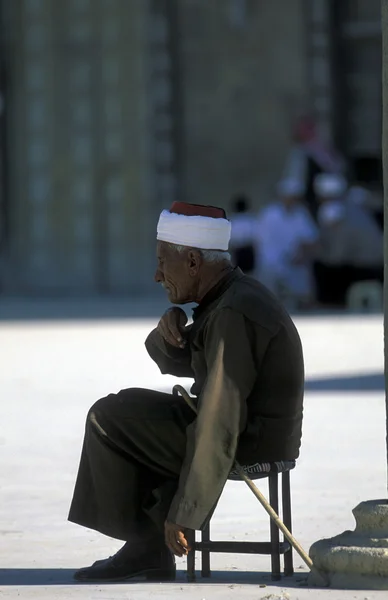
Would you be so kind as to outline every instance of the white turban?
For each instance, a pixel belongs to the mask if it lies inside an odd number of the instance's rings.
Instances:
[[[326,198],[331,198],[338,197],[342,195],[346,192],[347,186],[346,179],[342,175],[334,174],[323,173],[316,176],[314,180],[314,189],[315,193],[321,197]]]
[[[188,216],[184,214],[180,214],[166,210],[162,210],[157,227],[157,240],[190,247],[202,249],[217,250],[227,251],[229,244],[231,233],[231,222],[225,218],[217,218],[199,215]]]

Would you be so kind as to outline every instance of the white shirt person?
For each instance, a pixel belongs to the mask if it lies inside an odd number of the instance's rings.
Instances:
[[[302,305],[310,303],[313,295],[312,258],[314,250],[319,239],[319,231],[309,211],[300,200],[304,192],[303,184],[296,179],[288,178],[279,183],[277,189],[279,199],[265,207],[259,215],[257,228],[258,248],[260,258],[258,275],[260,280],[265,285],[277,296],[284,296]]]

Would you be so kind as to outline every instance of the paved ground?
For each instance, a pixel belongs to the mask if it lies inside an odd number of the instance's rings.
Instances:
[[[67,522],[66,518],[79,456],[87,407],[97,398],[109,392],[134,385],[162,389],[171,388],[174,379],[160,375],[143,348],[144,338],[155,322],[154,317],[143,321],[120,317],[116,319],[84,320],[85,310],[80,310],[75,320],[3,320],[0,324],[0,380],[2,393],[0,405],[0,490],[0,598],[105,599],[121,598],[141,600],[151,598],[223,599],[342,600],[353,598],[374,600],[386,598],[387,592],[319,590],[303,586],[304,563],[296,556],[297,577],[274,586],[268,579],[269,559],[265,557],[214,555],[212,562],[214,573],[211,581],[188,585],[185,581],[183,560],[179,564],[179,580],[173,584],[135,584],[108,586],[80,586],[72,583],[72,570],[112,553],[121,544]],[[295,536],[306,549],[317,539],[330,536],[353,527],[352,508],[361,500],[384,497],[386,485],[382,317],[301,317],[296,319],[304,344],[306,360],[307,386],[303,452],[292,479],[294,527]],[[267,539],[268,523],[264,512],[243,483],[228,483],[214,518],[213,537],[231,539]],[[105,309],[101,314],[112,317],[112,310]],[[7,318],[16,316],[8,308]]]

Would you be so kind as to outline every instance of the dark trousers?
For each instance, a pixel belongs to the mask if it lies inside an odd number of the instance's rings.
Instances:
[[[176,491],[186,445],[186,427],[196,417],[182,399],[171,395],[150,390],[131,388],[108,396],[97,401],[91,408],[87,416],[85,434],[79,469],[69,515],[69,520],[112,537],[126,541],[137,535],[162,535],[164,523],[173,497]]]

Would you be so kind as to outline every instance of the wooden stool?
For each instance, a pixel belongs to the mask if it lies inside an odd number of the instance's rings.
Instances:
[[[187,578],[189,582],[194,582],[196,578],[195,567],[195,551],[201,552],[201,576],[206,578],[211,576],[210,557],[210,552],[226,553],[271,555],[271,580],[276,581],[281,580],[281,572],[280,555],[284,554],[284,576],[292,576],[294,572],[293,563],[292,547],[287,540],[280,541],[280,532],[275,523],[270,518],[270,542],[264,542],[210,541],[210,521],[201,532],[201,542],[196,542],[196,532],[192,530],[187,531],[187,539],[192,549],[187,556]],[[286,470],[281,473],[277,470],[272,470],[264,477],[268,477],[269,501],[275,512],[279,515],[279,490],[278,479],[280,473],[282,480],[281,498],[282,510],[282,519],[288,530],[292,532],[290,479],[290,471]],[[257,476],[247,475],[252,479],[264,478],[262,475]]]

